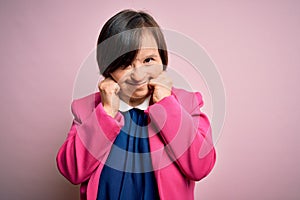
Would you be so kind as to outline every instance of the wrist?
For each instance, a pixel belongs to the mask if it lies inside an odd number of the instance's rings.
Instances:
[[[113,118],[115,117],[118,112],[118,110],[112,108],[111,106],[107,105],[103,105],[103,108],[106,113]]]
[[[166,97],[171,96],[171,91],[169,90],[160,90],[159,92],[158,90],[156,94],[155,92],[153,97],[155,98],[153,98],[154,102],[155,103],[160,101]]]

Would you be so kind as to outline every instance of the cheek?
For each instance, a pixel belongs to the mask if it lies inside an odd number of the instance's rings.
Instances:
[[[130,89],[129,85],[124,82],[119,82],[120,89],[123,91],[129,90]]]
[[[150,78],[157,78],[163,71],[163,65],[154,65],[152,66],[147,69],[147,73]]]
[[[129,73],[125,70],[119,69],[115,71],[116,72],[111,73],[112,78],[120,85],[125,81],[128,76]]]

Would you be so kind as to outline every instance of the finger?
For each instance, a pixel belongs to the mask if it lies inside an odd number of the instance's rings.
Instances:
[[[150,91],[150,92],[154,90],[154,85],[149,81],[147,85],[147,86]]]
[[[120,90],[120,86],[116,83],[114,85],[115,93],[118,94]]]
[[[164,77],[158,77],[154,79],[150,79],[149,83],[152,85],[158,85],[156,84],[162,85],[166,82],[166,78]]]
[[[148,85],[154,89],[155,88],[159,86],[165,87],[164,86],[164,84],[156,80],[152,80],[154,81],[150,81]]]
[[[157,84],[157,80],[155,79],[150,79],[148,85],[151,85],[149,86],[153,87]]]
[[[162,71],[160,75],[164,75],[165,76],[166,75],[166,71]]]

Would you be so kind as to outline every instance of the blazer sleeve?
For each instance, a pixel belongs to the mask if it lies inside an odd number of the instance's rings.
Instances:
[[[59,150],[56,159],[58,168],[62,175],[68,179],[72,184],[79,184],[88,180],[100,163],[105,161],[115,139],[124,123],[122,114],[118,113],[115,118],[110,117],[104,110],[101,103],[97,105],[89,116],[85,118],[82,118],[79,111],[76,100],[73,101],[71,106],[74,117],[72,125],[65,141]]]
[[[150,106],[148,110],[151,121],[155,124],[157,130],[159,130],[162,139],[165,145],[165,150],[170,158],[177,163],[178,166],[181,171],[188,179],[196,181],[200,180],[209,174],[215,164],[216,154],[212,140],[212,135],[209,121],[206,115],[199,110],[204,105],[200,93],[193,93],[191,100],[188,103],[191,104],[185,107],[180,103],[186,103],[188,102],[181,102],[173,95],[166,97],[157,103]],[[189,107],[189,110],[185,109]]]

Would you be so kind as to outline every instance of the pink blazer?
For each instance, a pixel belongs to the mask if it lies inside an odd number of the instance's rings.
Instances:
[[[167,97],[156,103],[149,106],[145,112],[149,113],[150,123],[148,127],[151,156],[153,167],[159,190],[160,199],[165,200],[193,200],[195,182],[200,180],[209,174],[215,164],[216,154],[213,145],[209,119],[199,110],[203,105],[202,97],[200,93],[187,92],[185,90],[173,88],[171,96]],[[56,160],[58,168],[62,175],[68,179],[72,184],[81,184],[80,191],[81,199],[96,200],[99,180],[100,175],[113,143],[124,123],[123,115],[119,112],[114,119],[106,114],[102,106],[100,93],[98,92],[73,101],[71,107],[74,119],[66,140],[59,150]]]

